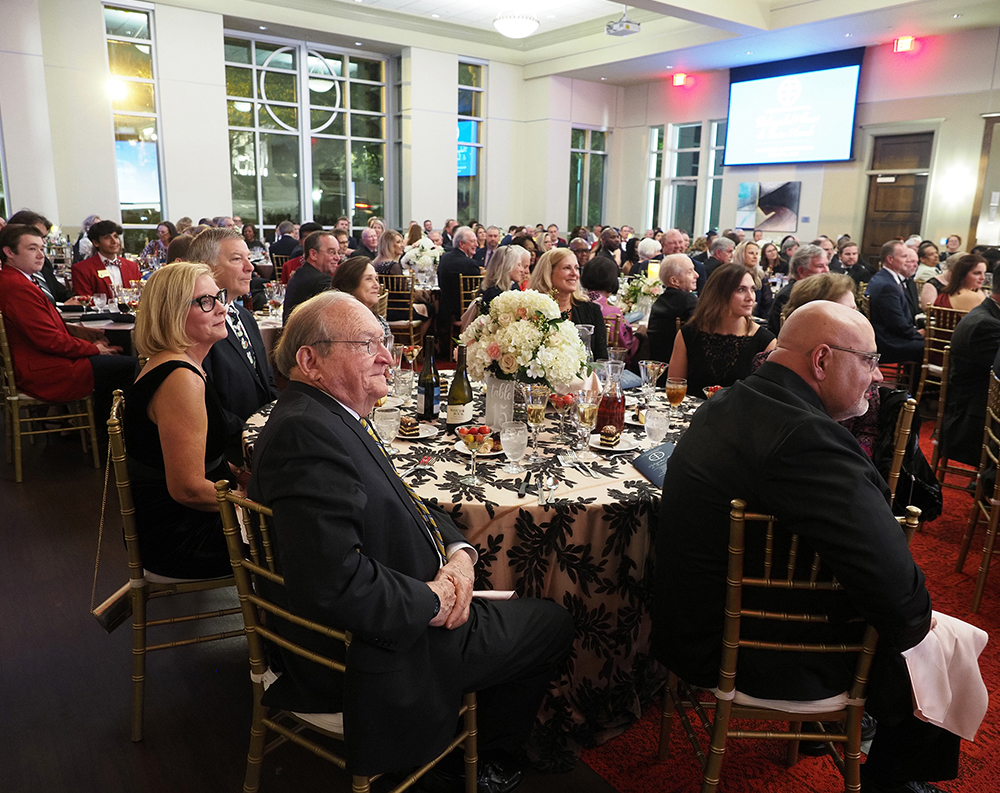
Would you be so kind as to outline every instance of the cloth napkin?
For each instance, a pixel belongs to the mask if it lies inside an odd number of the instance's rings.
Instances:
[[[931,629],[920,643],[902,653],[907,663],[915,706],[914,713],[918,718],[941,727],[967,740],[973,740],[987,710],[989,696],[979,669],[978,658],[988,641],[988,634],[980,629],[954,617],[933,611]]]

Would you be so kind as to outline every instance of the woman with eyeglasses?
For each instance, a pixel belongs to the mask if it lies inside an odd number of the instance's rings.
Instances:
[[[220,479],[235,479],[237,471],[225,461],[226,425],[218,398],[201,365],[213,344],[227,337],[225,290],[220,290],[206,264],[179,262],[154,272],[143,289],[136,322],[135,343],[139,354],[148,359],[131,390],[124,411],[124,438],[136,512],[136,520],[144,568],[156,574],[178,578],[204,578],[228,575],[231,571],[213,484]]]

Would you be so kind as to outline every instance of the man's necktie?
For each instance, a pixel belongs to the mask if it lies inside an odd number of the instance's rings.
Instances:
[[[401,482],[409,495],[414,505],[424,521],[425,527],[430,535],[441,557],[443,563],[447,563],[447,557],[442,535],[437,527],[435,519],[421,499],[406,481],[400,478]],[[386,451],[379,437],[366,419],[362,418],[361,423],[395,473],[395,468],[391,458]]]
[[[56,302],[53,294],[43,276],[41,273],[36,273],[33,277],[33,279],[45,295],[51,304],[55,305]]]
[[[227,308],[227,313],[229,317],[230,323],[238,340],[248,359],[252,366],[256,367],[256,360],[250,340],[243,326],[238,313],[234,305],[230,304]]]

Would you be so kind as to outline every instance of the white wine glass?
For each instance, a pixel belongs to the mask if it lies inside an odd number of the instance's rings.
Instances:
[[[383,444],[388,454],[393,455],[397,451],[390,446],[398,433],[400,424],[401,416],[399,408],[383,408],[375,409],[374,424],[379,436],[383,441]]]
[[[535,384],[526,387],[525,392],[528,417],[528,425],[533,429],[532,453],[526,458],[528,462],[541,462],[544,458],[537,452],[537,442],[539,431],[545,420],[545,412],[550,393],[549,386]]]
[[[662,442],[667,432],[668,424],[666,415],[661,411],[653,409],[648,409],[645,414],[644,424],[646,436],[651,441],[650,449]]]
[[[600,391],[586,390],[576,391],[574,406],[577,419],[581,427],[586,428],[588,440],[593,431],[596,423],[598,407],[601,396]],[[578,454],[578,459],[585,462],[591,462],[599,458],[587,449]]]
[[[526,451],[528,439],[528,428],[524,423],[512,421],[502,423],[500,438],[503,450],[509,462],[500,469],[506,473],[517,474],[523,473],[526,469],[519,464]]]

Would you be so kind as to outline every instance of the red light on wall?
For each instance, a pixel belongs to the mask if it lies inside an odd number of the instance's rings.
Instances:
[[[907,36],[895,38],[893,46],[893,51],[897,53],[902,52],[908,52],[914,49],[915,37]]]
[[[687,78],[687,74],[683,73],[677,73],[673,75],[673,85],[676,87],[685,85]]]

